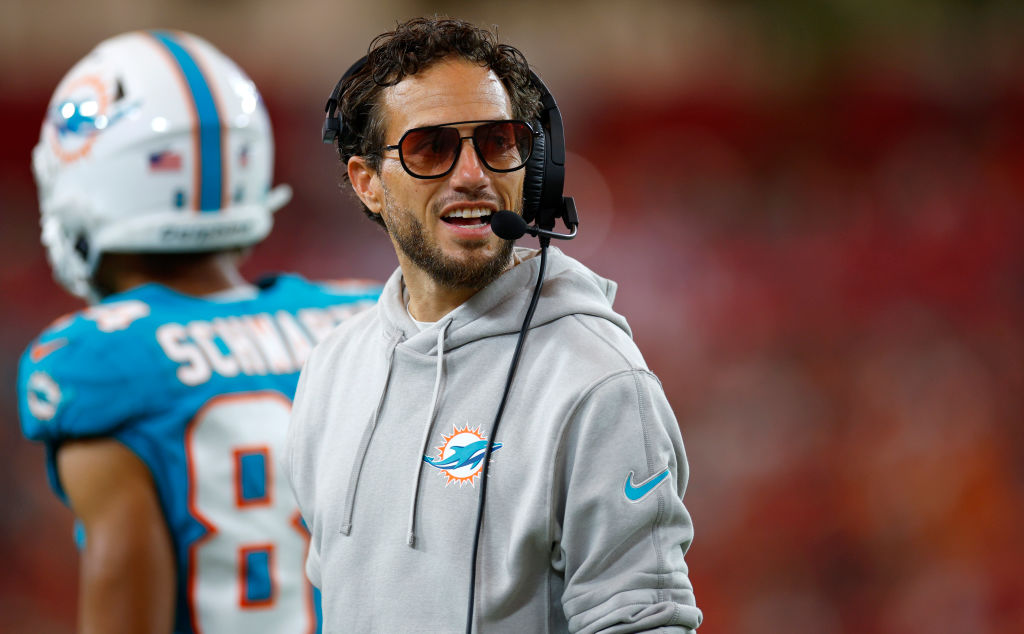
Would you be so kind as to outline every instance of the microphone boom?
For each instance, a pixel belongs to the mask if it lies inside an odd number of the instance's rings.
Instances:
[[[572,240],[577,235],[577,227],[575,223],[568,225],[571,230],[570,234],[563,234],[528,225],[520,215],[508,210],[502,210],[493,215],[491,221],[491,229],[498,237],[508,240],[517,240],[527,233],[535,237],[544,237],[565,240]]]

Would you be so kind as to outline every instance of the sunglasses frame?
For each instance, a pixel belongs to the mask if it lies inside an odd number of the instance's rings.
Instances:
[[[457,163],[461,153],[463,142],[468,139],[472,140],[476,130],[484,124],[517,123],[525,125],[530,132],[532,137],[529,153],[522,159],[522,164],[516,167],[507,169],[496,169],[491,167],[478,148],[474,140],[472,144],[473,148],[481,162],[488,170],[498,173],[507,173],[516,171],[525,167],[531,156],[536,145],[534,140],[541,135],[541,131],[534,128],[530,122],[518,119],[506,119],[502,120],[475,120],[454,122],[427,126],[423,126],[406,130],[396,144],[383,146],[383,150],[398,150],[400,162],[405,172],[415,178],[425,180],[441,178],[450,173]],[[482,124],[475,126],[469,136],[460,136],[452,162],[448,169],[442,173],[436,175],[426,176],[419,175],[411,171],[406,162],[402,149],[402,145],[407,136],[412,133],[435,128],[447,128],[472,123]]]

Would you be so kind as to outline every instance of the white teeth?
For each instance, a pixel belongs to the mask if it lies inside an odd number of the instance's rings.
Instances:
[[[477,218],[491,215],[492,211],[489,209],[475,208],[477,209],[459,209],[445,214],[445,217],[468,218]]]

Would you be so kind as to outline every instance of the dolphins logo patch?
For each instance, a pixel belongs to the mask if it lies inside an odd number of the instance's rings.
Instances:
[[[41,421],[49,421],[54,417],[61,402],[62,394],[58,385],[50,375],[43,371],[35,371],[30,375],[27,385],[27,403],[29,411],[35,418]]]
[[[82,75],[70,81],[52,105],[47,115],[48,134],[53,152],[66,164],[88,156],[98,134],[138,108],[141,102],[127,103],[119,99],[109,82],[97,75]]]
[[[467,483],[472,485],[483,467],[482,463],[486,449],[487,439],[482,434],[479,426],[473,429],[467,427],[460,429],[453,425],[453,432],[449,435],[442,434],[443,442],[437,449],[437,457],[424,456],[423,461],[439,470],[441,475],[446,478],[445,487],[457,481],[460,487]],[[492,448],[492,456],[503,444],[495,441]]]

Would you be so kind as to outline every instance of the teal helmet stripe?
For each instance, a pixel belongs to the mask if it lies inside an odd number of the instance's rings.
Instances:
[[[198,130],[199,189],[197,206],[200,211],[219,211],[222,203],[224,182],[221,120],[211,88],[194,58],[172,33],[165,31],[151,31],[150,34],[165,47],[177,64],[189,89],[196,115]]]

